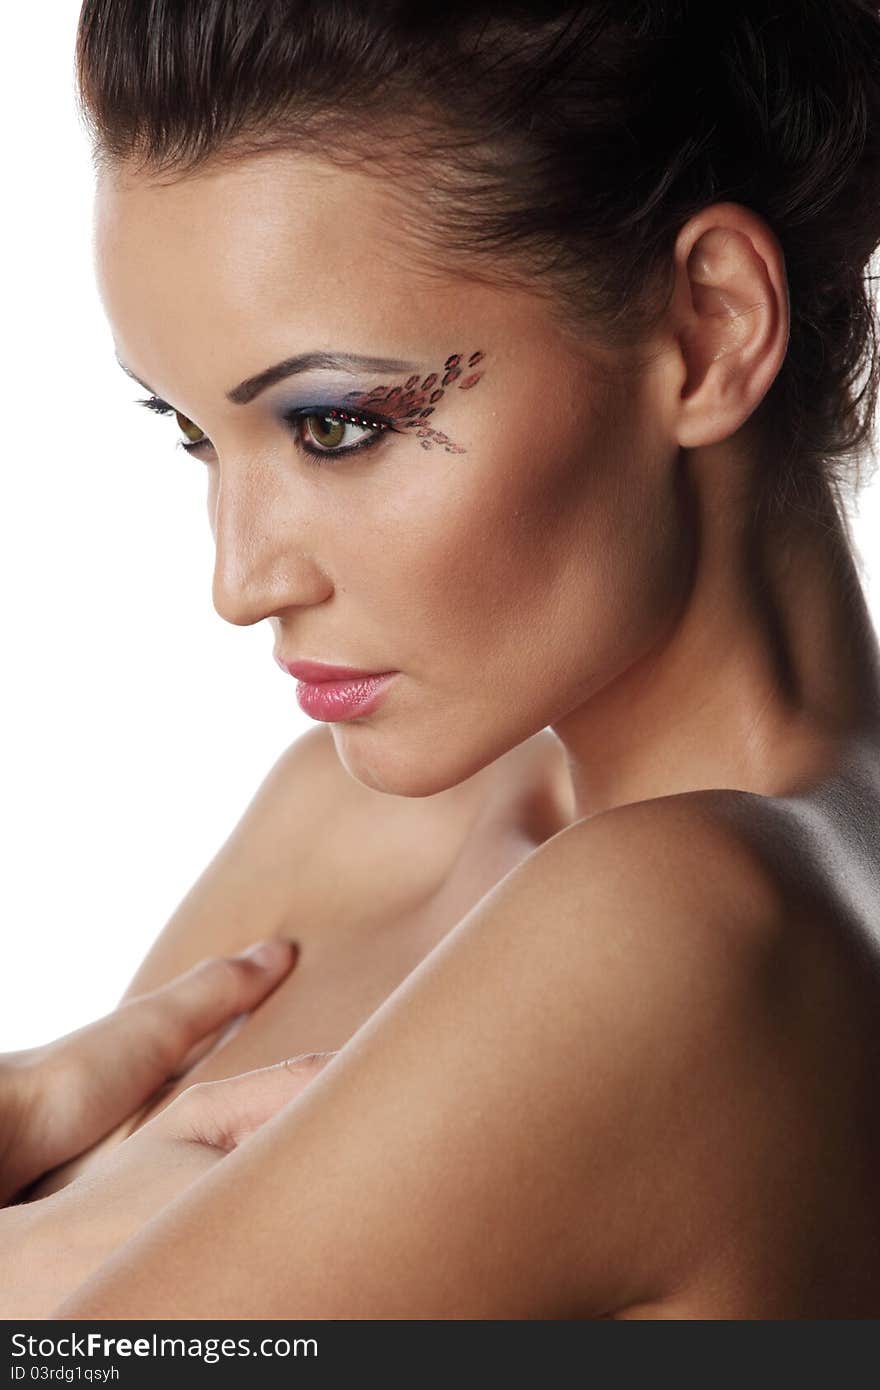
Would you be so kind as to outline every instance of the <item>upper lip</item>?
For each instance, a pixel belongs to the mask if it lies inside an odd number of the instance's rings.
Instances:
[[[333,665],[310,661],[288,662],[275,654],[275,661],[285,670],[298,679],[310,683],[317,683],[325,681],[348,679],[384,674],[380,672]]]

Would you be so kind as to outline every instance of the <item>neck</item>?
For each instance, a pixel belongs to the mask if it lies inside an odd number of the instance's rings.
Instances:
[[[754,519],[754,494],[742,485],[745,471],[732,466],[724,445],[683,456],[683,466],[691,470],[697,517],[697,541],[692,571],[669,627],[646,655],[553,727],[566,752],[577,820],[631,801],[713,787],[729,787],[771,796],[796,793],[828,775],[858,740],[880,738],[880,652],[845,527],[827,488],[812,507],[772,521]]]

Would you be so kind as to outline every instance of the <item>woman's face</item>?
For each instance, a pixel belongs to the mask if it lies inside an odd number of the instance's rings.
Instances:
[[[379,790],[422,797],[459,783],[524,739],[577,709],[652,646],[674,609],[691,559],[676,466],[677,450],[664,410],[674,367],[659,363],[637,376],[617,355],[612,376],[562,334],[540,297],[479,285],[420,259],[399,227],[399,191],[363,174],[275,152],[164,185],[121,175],[100,177],[96,206],[96,261],[99,285],[121,362],[185,418],[166,437],[208,441],[180,465],[205,469],[209,520],[217,547],[212,596],[219,615],[236,625],[271,621],[277,658],[398,672],[371,713],[332,724],[339,758],[355,778]],[[231,401],[227,393],[277,363],[317,353],[389,359],[387,367],[316,365]],[[363,427],[364,410],[392,422],[393,430]],[[333,407],[356,418],[326,417]]]

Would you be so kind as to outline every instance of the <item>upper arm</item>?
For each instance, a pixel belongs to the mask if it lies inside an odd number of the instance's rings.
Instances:
[[[752,900],[739,922],[728,894],[700,892],[679,836],[663,836],[638,807],[572,826],[549,840],[482,899],[368,1020],[306,1090],[158,1217],[53,1315],[320,1318],[584,1318],[654,1295],[686,1266],[689,1254],[688,1183],[721,1162],[748,1062],[741,1041],[761,1024],[760,984],[769,948]]]
[[[126,990],[124,1000],[162,985],[208,955],[235,953],[261,937],[271,935],[284,925],[290,910],[293,884],[300,909],[309,910],[308,893],[318,889],[315,875],[309,873],[313,831],[333,799],[342,796],[350,779],[339,763],[329,726],[320,723],[299,736],[281,753],[267,773],[230,834],[172,914]]]

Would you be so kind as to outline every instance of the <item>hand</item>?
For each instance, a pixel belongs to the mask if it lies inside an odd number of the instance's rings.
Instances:
[[[259,1004],[290,970],[298,954],[295,944],[275,937],[237,956],[208,958],[164,986],[131,999],[96,1021],[41,1047],[0,1055],[0,1203],[7,1203],[42,1175],[85,1150],[142,1106],[168,1078],[181,1075],[212,1043],[217,1029]],[[266,946],[265,961],[257,952]]]
[[[192,1085],[132,1135],[96,1161],[90,1170],[61,1190],[41,1200],[0,1210],[0,1318],[44,1319],[158,1211],[238,1146],[305,1088],[336,1053],[328,1052],[305,1055],[226,1079]]]

